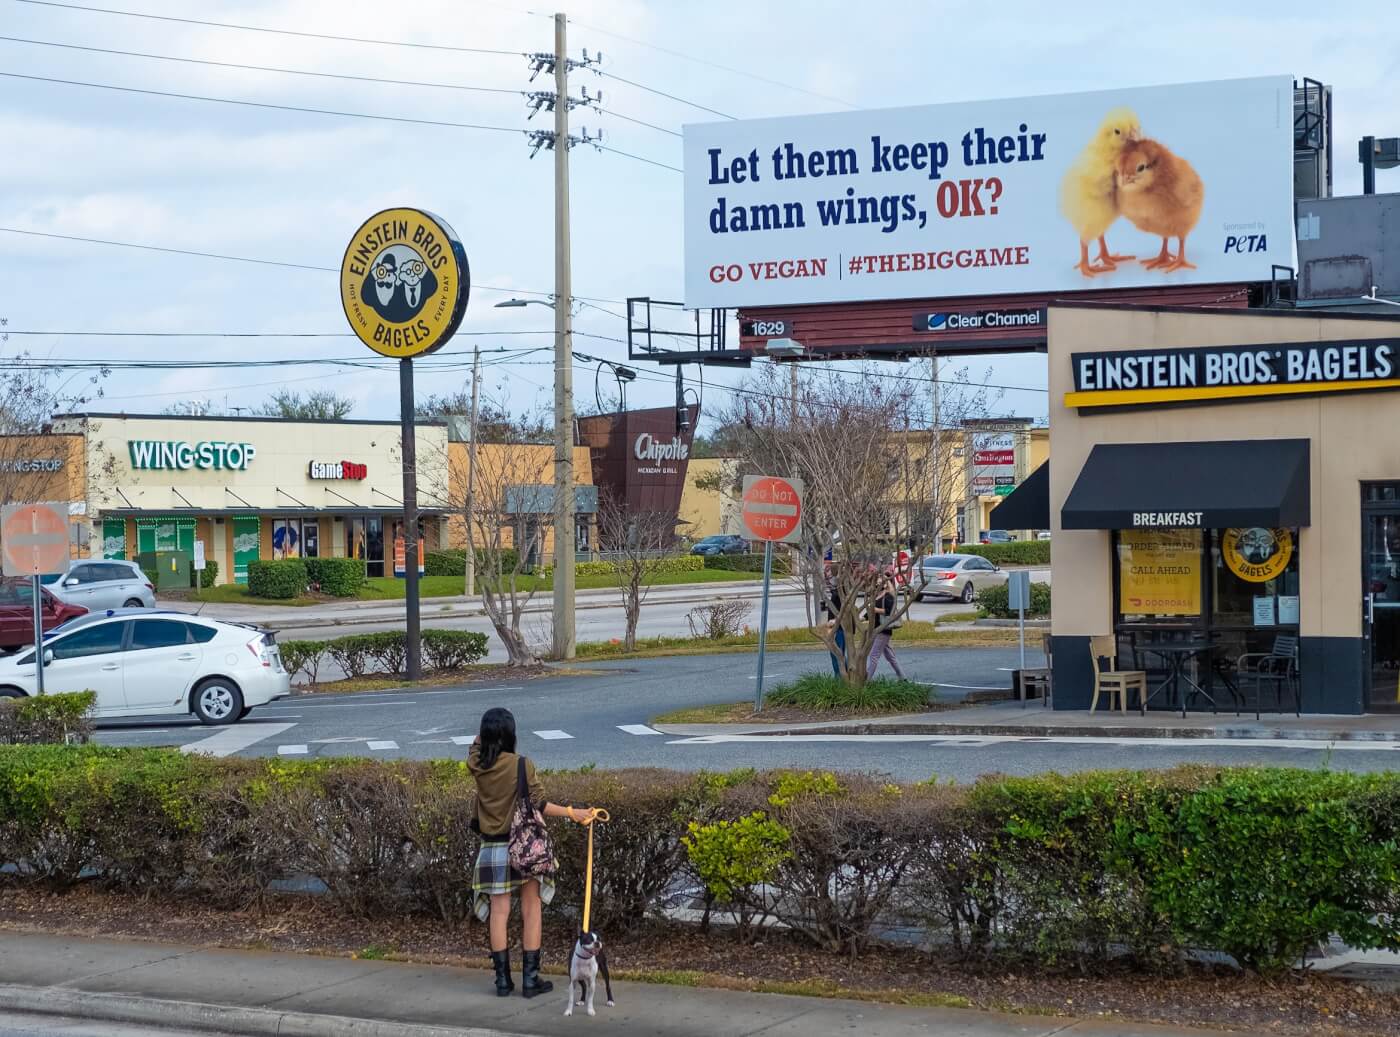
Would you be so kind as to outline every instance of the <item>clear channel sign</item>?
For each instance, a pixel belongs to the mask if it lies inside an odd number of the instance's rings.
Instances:
[[[763,704],[763,686],[773,549],[774,542],[795,543],[800,541],[802,531],[803,485],[801,479],[766,476],[746,476],[743,484],[741,517],[748,534],[754,539],[764,542],[763,588],[760,621],[760,635],[757,668],[755,710],[761,711]]]

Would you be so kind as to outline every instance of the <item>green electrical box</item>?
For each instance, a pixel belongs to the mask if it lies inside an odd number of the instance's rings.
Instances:
[[[144,571],[155,574],[156,590],[187,589],[191,586],[192,559],[190,552],[180,551],[148,551],[137,554],[136,562]]]

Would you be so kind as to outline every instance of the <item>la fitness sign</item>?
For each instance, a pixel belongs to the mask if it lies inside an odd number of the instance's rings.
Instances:
[[[246,470],[256,455],[256,449],[252,444],[243,442],[207,441],[195,443],[179,441],[131,440],[128,443],[131,467],[137,470]]]
[[[367,464],[348,461],[325,462],[311,461],[308,468],[308,477],[313,480],[362,480],[367,478]]]

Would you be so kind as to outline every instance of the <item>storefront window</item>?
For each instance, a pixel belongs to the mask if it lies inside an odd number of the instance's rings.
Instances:
[[[1182,621],[1199,619],[1202,613],[1201,572],[1203,538],[1201,530],[1187,529],[1120,530],[1117,545],[1119,576],[1119,615],[1122,622]]]
[[[301,557],[301,523],[299,519],[276,519],[273,523],[272,544],[274,560]]]
[[[1250,628],[1297,627],[1299,620],[1299,587],[1298,530],[1248,527],[1212,531],[1212,556],[1211,560],[1213,617],[1215,625]]]

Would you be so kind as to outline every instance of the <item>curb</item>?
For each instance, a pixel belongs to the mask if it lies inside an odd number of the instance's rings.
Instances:
[[[1207,728],[1141,728],[1121,726],[979,725],[947,723],[887,723],[867,722],[810,728],[769,730],[749,733],[776,736],[792,734],[820,734],[901,735],[924,734],[976,736],[1019,736],[1029,738],[1081,737],[1106,739],[1149,738],[1168,740],[1217,739],[1236,740],[1254,739],[1393,743],[1400,742],[1400,732],[1374,731],[1357,732],[1309,729],[1272,729],[1237,727]]]
[[[0,984],[0,1009],[29,1013],[163,1027],[179,1027],[229,1034],[277,1037],[527,1037],[520,1034],[493,1029],[440,1027],[347,1017],[167,1000],[125,995],[92,993],[59,987],[39,988]]]

